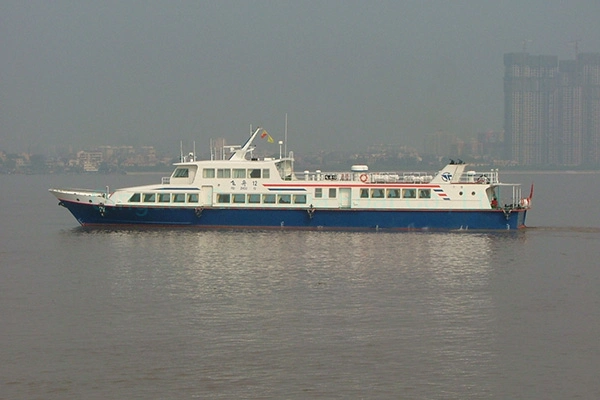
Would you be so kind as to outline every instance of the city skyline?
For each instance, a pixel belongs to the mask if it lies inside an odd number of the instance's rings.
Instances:
[[[520,165],[558,165],[565,166],[598,165],[600,161],[600,53],[579,53],[574,60],[559,60],[557,56],[545,55],[532,55],[526,52],[505,54],[505,125],[505,158],[514,160]]]
[[[584,165],[595,167],[600,166],[600,53],[577,53],[574,60],[561,60],[555,55],[536,55],[525,52],[504,53],[504,130],[500,132],[489,130],[466,138],[442,129],[425,135],[421,149],[422,154],[443,157],[461,156],[487,160],[492,163],[504,163],[525,166],[551,166],[576,167]],[[136,152],[131,145],[112,146],[107,144],[78,149],[77,159],[87,158],[86,162],[79,160],[77,164],[86,165],[85,170],[95,170],[103,160],[111,159],[113,153]],[[53,146],[55,154],[65,153],[67,147],[73,154],[72,145]],[[141,145],[137,147],[149,149],[156,157],[156,151],[152,145]],[[407,144],[396,141],[392,146],[411,147]],[[212,138],[222,143],[228,143],[226,138]],[[364,149],[354,148],[345,151],[364,152]],[[383,147],[382,143],[371,143],[369,145]],[[52,153],[45,150],[44,155]]]

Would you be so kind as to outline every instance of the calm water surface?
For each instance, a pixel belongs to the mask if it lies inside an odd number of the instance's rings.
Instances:
[[[159,182],[160,175],[114,176],[0,176],[0,339],[0,399],[272,399],[600,399],[600,267],[600,216],[589,188],[600,187],[600,174],[503,174],[503,181],[535,182],[534,208],[528,216],[529,229],[518,232],[480,233],[380,233],[253,231],[203,231],[191,229],[82,229],[46,190],[54,186],[103,188]]]

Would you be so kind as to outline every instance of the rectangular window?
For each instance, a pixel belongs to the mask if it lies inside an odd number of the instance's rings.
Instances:
[[[360,189],[360,198],[369,198],[369,190],[367,189]]]
[[[248,172],[249,178],[260,178],[261,176],[261,170],[259,169],[249,169]]]
[[[268,204],[275,204],[276,200],[276,198],[275,194],[264,194],[263,197],[263,203]]]
[[[169,203],[171,198],[171,195],[168,193],[162,193],[158,194],[158,201],[162,203]]]
[[[230,194],[217,194],[217,203],[230,203]]]
[[[174,173],[173,176],[173,177],[178,178],[182,178],[187,177],[189,176],[189,172],[188,168],[177,168]]]
[[[248,203],[255,204],[259,204],[260,202],[260,194],[249,194],[248,197]]]
[[[371,198],[384,198],[384,189],[374,188],[376,189],[371,189]]]
[[[131,202],[140,202],[140,197],[141,197],[140,193],[134,193],[129,199],[128,201]]]
[[[192,193],[188,194],[188,203],[198,203],[199,197],[197,193]]]
[[[144,193],[143,196],[143,202],[155,202],[156,198],[156,194],[154,193]]]
[[[236,179],[242,179],[246,178],[246,170],[244,169],[233,169],[233,178]]]
[[[215,176],[215,170],[211,168],[205,169],[207,168],[203,169],[203,178],[214,178]]]
[[[315,188],[315,198],[322,198],[322,188]]]
[[[183,193],[174,193],[173,196],[172,201],[176,203],[184,203],[185,201],[185,194]]]
[[[268,169],[263,169],[262,172],[262,177],[265,178],[270,178],[270,170]]]
[[[336,198],[336,188],[330,188],[329,191],[329,198]]]
[[[400,189],[387,189],[387,198],[400,198]]]
[[[278,203],[281,204],[290,204],[291,202],[291,195],[287,194],[280,194],[282,195],[278,195]]]
[[[306,204],[307,198],[305,194],[297,194],[292,196],[295,204]]]
[[[229,169],[217,169],[217,178],[231,178],[231,170]]]
[[[402,194],[403,198],[416,198],[416,189],[412,188],[408,189],[402,189]]]
[[[241,194],[237,193],[238,194],[233,194],[233,203],[245,203],[245,194]]]
[[[419,194],[419,198],[431,198],[431,189],[419,189],[418,196]]]

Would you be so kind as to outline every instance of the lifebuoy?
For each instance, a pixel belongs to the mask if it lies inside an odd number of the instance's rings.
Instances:
[[[368,179],[368,175],[364,173],[360,175],[360,181],[364,183],[366,183]]]

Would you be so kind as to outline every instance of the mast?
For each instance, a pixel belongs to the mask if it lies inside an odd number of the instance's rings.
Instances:
[[[285,117],[285,123],[284,140],[284,155],[288,156],[287,155],[287,133],[288,119],[288,115],[286,112]]]
[[[238,146],[231,146],[231,148],[235,150],[231,156],[230,156],[229,160],[241,160],[245,159],[245,156],[252,143],[256,136],[259,132],[263,131],[263,128],[259,127],[255,130],[255,131],[250,137],[244,144],[244,145],[240,147]]]

